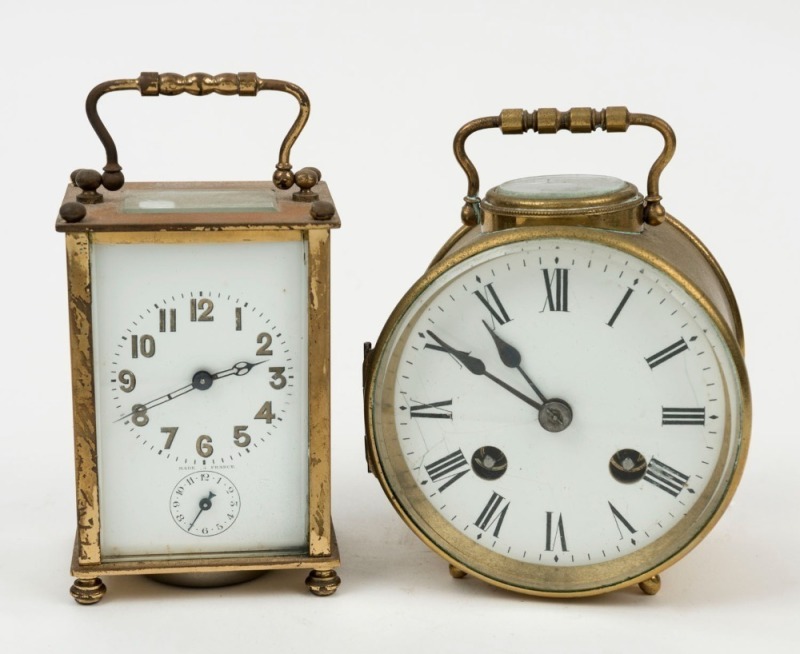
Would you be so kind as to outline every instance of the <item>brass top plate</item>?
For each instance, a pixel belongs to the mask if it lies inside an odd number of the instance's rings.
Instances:
[[[293,200],[293,189],[281,190],[267,182],[140,182],[126,184],[123,189],[113,192],[103,191],[104,199],[102,203],[85,205],[88,215],[79,222],[69,223],[59,217],[56,221],[56,230],[62,232],[83,232],[223,229],[228,228],[285,229],[325,229],[338,228],[341,223],[337,212],[328,220],[316,220],[311,215],[312,203]],[[312,188],[321,200],[333,202],[325,182],[320,182]],[[75,202],[82,189],[69,184],[62,203]]]

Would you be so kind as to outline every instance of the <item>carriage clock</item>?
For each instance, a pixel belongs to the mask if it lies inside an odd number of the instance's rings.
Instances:
[[[527,594],[559,597],[593,595],[636,584],[648,595],[660,590],[660,573],[692,549],[714,526],[730,501],[742,473],[750,434],[751,403],[743,356],[743,335],[737,304],[721,268],[700,240],[662,207],[658,181],[675,148],[674,132],[662,119],[613,106],[603,110],[510,110],[465,124],[455,137],[454,152],[469,181],[461,216],[463,224],[393,311],[374,348],[365,347],[365,403],[368,462],[391,502],[410,528],[449,563],[453,577],[472,575],[497,586]],[[662,135],[665,146],[650,170],[645,198],[628,181],[594,175],[549,175],[510,180],[479,196],[479,177],[464,148],[467,137],[480,129],[499,128],[505,134],[608,131],[625,132],[631,124],[652,127]]]
[[[97,603],[107,590],[100,576],[145,574],[170,583],[204,586],[238,583],[271,569],[309,569],[306,584],[315,595],[330,595],[338,586],[338,549],[330,521],[330,229],[341,224],[326,185],[315,167],[292,172],[290,151],[310,115],[306,93],[294,84],[245,73],[214,76],[143,73],[138,78],[106,82],[93,89],[86,100],[87,114],[107,153],[105,171],[75,170],[55,227],[66,236],[77,503],[77,532],[72,563],[72,597],[81,604]],[[191,94],[255,95],[261,91],[284,91],[299,101],[299,113],[281,146],[273,182],[124,183],[114,142],[97,113],[97,102],[106,92],[137,89],[144,96]]]

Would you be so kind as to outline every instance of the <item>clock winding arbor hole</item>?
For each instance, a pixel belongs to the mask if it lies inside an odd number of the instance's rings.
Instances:
[[[477,449],[473,454],[471,458],[471,466],[476,475],[482,479],[489,480],[496,480],[503,476],[507,470],[508,464],[507,457],[502,451],[495,447],[491,446],[484,446]]]
[[[647,469],[647,462],[643,454],[633,449],[626,449],[618,450],[612,457],[609,462],[609,469],[613,478],[622,483],[633,483],[638,481],[644,477]]]

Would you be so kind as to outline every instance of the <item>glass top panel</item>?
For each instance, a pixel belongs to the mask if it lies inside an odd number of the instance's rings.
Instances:
[[[277,211],[277,202],[274,190],[264,189],[229,189],[223,190],[201,189],[178,189],[174,190],[133,190],[128,192],[123,200],[122,211],[126,213],[220,213]]]
[[[605,176],[573,174],[529,177],[513,180],[504,183],[497,187],[498,194],[509,198],[534,200],[539,199],[549,199],[553,200],[589,198],[606,196],[622,190],[627,183],[617,178]]]

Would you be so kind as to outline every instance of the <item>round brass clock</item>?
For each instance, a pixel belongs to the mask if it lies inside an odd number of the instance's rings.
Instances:
[[[597,594],[637,583],[650,595],[660,588],[659,573],[695,546],[717,521],[730,500],[742,472],[750,430],[750,399],[743,359],[741,326],[735,300],[718,265],[698,239],[662,209],[658,177],[674,151],[674,135],[664,121],[618,108],[599,111],[512,110],[467,124],[456,136],[455,151],[471,182],[462,217],[465,223],[402,300],[387,323],[374,350],[368,350],[365,386],[369,460],[387,495],[409,526],[450,563],[453,576],[473,575],[498,586],[530,594],[564,596]],[[507,133],[593,130],[624,131],[631,124],[654,126],[665,138],[665,148],[651,170],[645,199],[632,184],[604,176],[558,175],[518,179],[497,186],[479,200],[477,172],[463,150],[466,137],[478,129],[500,126]]]
[[[55,227],[66,235],[68,267],[76,462],[77,532],[72,571],[76,579],[70,591],[78,603],[96,603],[106,591],[100,575],[149,574],[166,581],[191,585],[220,585],[248,579],[268,569],[308,569],[307,585],[314,594],[329,595],[338,588],[338,553],[330,517],[329,235],[340,222],[318,169],[292,170],[288,154],[309,116],[308,98],[297,85],[246,73],[214,76],[143,73],[138,79],[104,82],[88,95],[88,115],[107,151],[105,173],[77,170]],[[299,101],[299,114],[284,140],[272,182],[169,182],[124,184],[113,141],[97,115],[96,103],[107,91],[138,90],[145,96],[212,93],[252,95],[269,89],[289,93]]]

